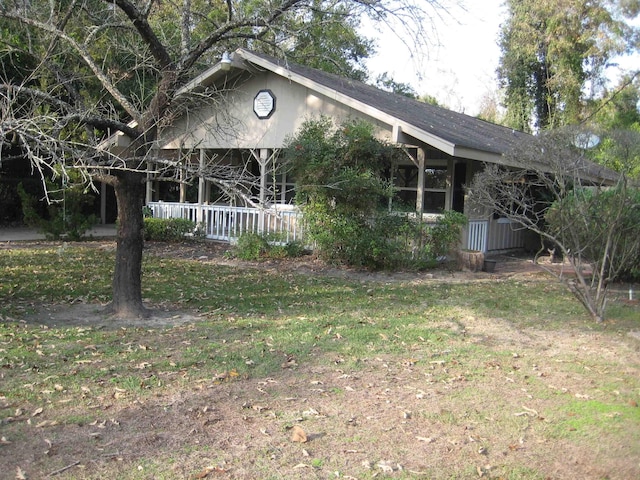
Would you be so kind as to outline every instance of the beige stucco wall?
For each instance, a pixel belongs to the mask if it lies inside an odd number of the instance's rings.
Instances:
[[[378,127],[380,137],[390,139],[392,132],[392,128],[330,98],[280,76],[268,72],[249,79],[227,95],[225,100],[214,103],[204,104],[199,108],[191,110],[161,134],[160,146],[165,149],[192,148],[233,149],[242,148],[278,148],[282,146],[287,136],[295,133],[305,120],[323,115],[331,116],[339,122],[351,118],[363,118]],[[275,110],[269,119],[259,119],[253,111],[254,99],[258,91],[269,89],[276,98]]]

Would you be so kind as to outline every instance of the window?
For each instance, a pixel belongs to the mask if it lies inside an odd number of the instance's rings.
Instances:
[[[448,185],[448,169],[446,165],[439,165],[426,168],[424,174],[424,185],[423,208],[424,212],[429,213],[439,213],[445,210]],[[418,168],[414,165],[402,165],[397,167],[394,177],[394,184],[398,191],[393,200],[394,208],[403,209],[415,209],[418,189]]]
[[[446,206],[446,195],[448,183],[448,173],[447,166],[433,166],[425,169],[424,184],[423,210],[427,213],[440,213],[444,211]]]
[[[426,213],[441,213],[445,210],[446,202],[446,192],[425,191],[424,195],[423,204],[423,211]]]
[[[283,204],[292,204],[295,196],[295,180],[291,173],[277,173],[269,178],[268,190],[273,191],[274,195],[274,203]]]
[[[447,167],[435,167],[425,169],[425,178],[424,183],[425,189],[442,190],[446,191],[447,185]]]

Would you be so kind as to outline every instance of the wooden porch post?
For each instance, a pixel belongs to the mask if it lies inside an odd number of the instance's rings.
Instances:
[[[147,178],[146,187],[145,200],[147,204],[153,201],[153,183],[151,171],[153,170],[153,162],[149,161],[147,164]]]
[[[424,186],[425,164],[425,149],[420,146],[417,150],[418,170],[417,187],[416,210],[420,220],[422,218],[424,211]]]
[[[445,211],[453,210],[453,199],[454,177],[454,171],[455,165],[453,159],[449,158],[447,162],[446,192],[445,193]]]
[[[260,175],[260,203],[263,207],[266,203],[267,189],[267,180],[268,176],[267,167],[269,155],[269,149],[260,149],[259,155]]]
[[[100,216],[101,220],[100,221],[101,224],[106,224],[106,202],[107,184],[102,182],[101,181],[100,188]]]
[[[264,148],[260,150],[259,154],[260,178],[260,187],[259,202],[261,207],[259,213],[259,225],[260,233],[264,232],[264,208],[266,203],[267,193],[267,176],[268,174],[267,167],[269,156],[269,150]]]
[[[204,210],[201,206],[205,204],[205,199],[206,189],[206,181],[203,176],[205,168],[206,162],[206,154],[202,147],[199,151],[199,163],[198,186],[198,194],[197,199],[198,207],[196,215],[196,222],[199,224],[205,222],[205,217]]]
[[[205,202],[206,186],[206,182],[203,176],[202,176],[204,171],[205,165],[205,153],[204,149],[199,149],[199,168],[200,172],[198,178],[198,204],[203,205]]]
[[[185,172],[184,168],[180,167],[179,168],[180,187],[179,202],[182,203],[186,203],[187,187],[187,186],[184,182],[185,176]]]

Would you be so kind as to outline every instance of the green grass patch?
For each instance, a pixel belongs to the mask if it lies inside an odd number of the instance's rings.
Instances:
[[[575,436],[597,438],[613,435],[626,425],[640,424],[640,411],[639,407],[617,403],[609,403],[598,400],[582,400],[576,399],[562,405],[556,410],[550,434],[556,437],[571,437]],[[633,437],[625,440],[631,444],[638,444],[640,440],[640,432],[636,429]],[[625,427],[625,432],[629,433],[629,429]]]

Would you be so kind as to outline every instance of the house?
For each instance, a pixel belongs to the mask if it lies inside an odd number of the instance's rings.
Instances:
[[[431,219],[440,212],[450,209],[466,213],[470,221],[462,243],[468,248],[487,252],[522,247],[524,243],[524,230],[513,228],[507,219],[474,215],[466,205],[464,188],[485,162],[507,165],[503,154],[530,135],[466,115],[390,93],[362,83],[246,50],[239,49],[188,83],[178,93],[190,102],[190,107],[161,132],[157,146],[159,156],[186,158],[191,164],[203,166],[209,162],[220,161],[246,168],[261,180],[252,193],[254,201],[247,201],[247,197],[219,204],[215,186],[205,178],[200,178],[196,189],[183,185],[173,192],[156,183],[147,185],[147,203],[156,216],[181,216],[206,223],[207,237],[225,240],[247,229],[273,222],[290,231],[296,224],[296,209],[291,205],[295,181],[277,168],[278,153],[289,135],[295,133],[305,120],[323,115],[333,117],[337,123],[347,119],[360,118],[374,125],[380,138],[403,146],[409,154],[394,176],[398,200],[414,208],[417,213]],[[116,145],[126,146],[126,136],[116,137]],[[209,101],[211,90],[219,93]]]

